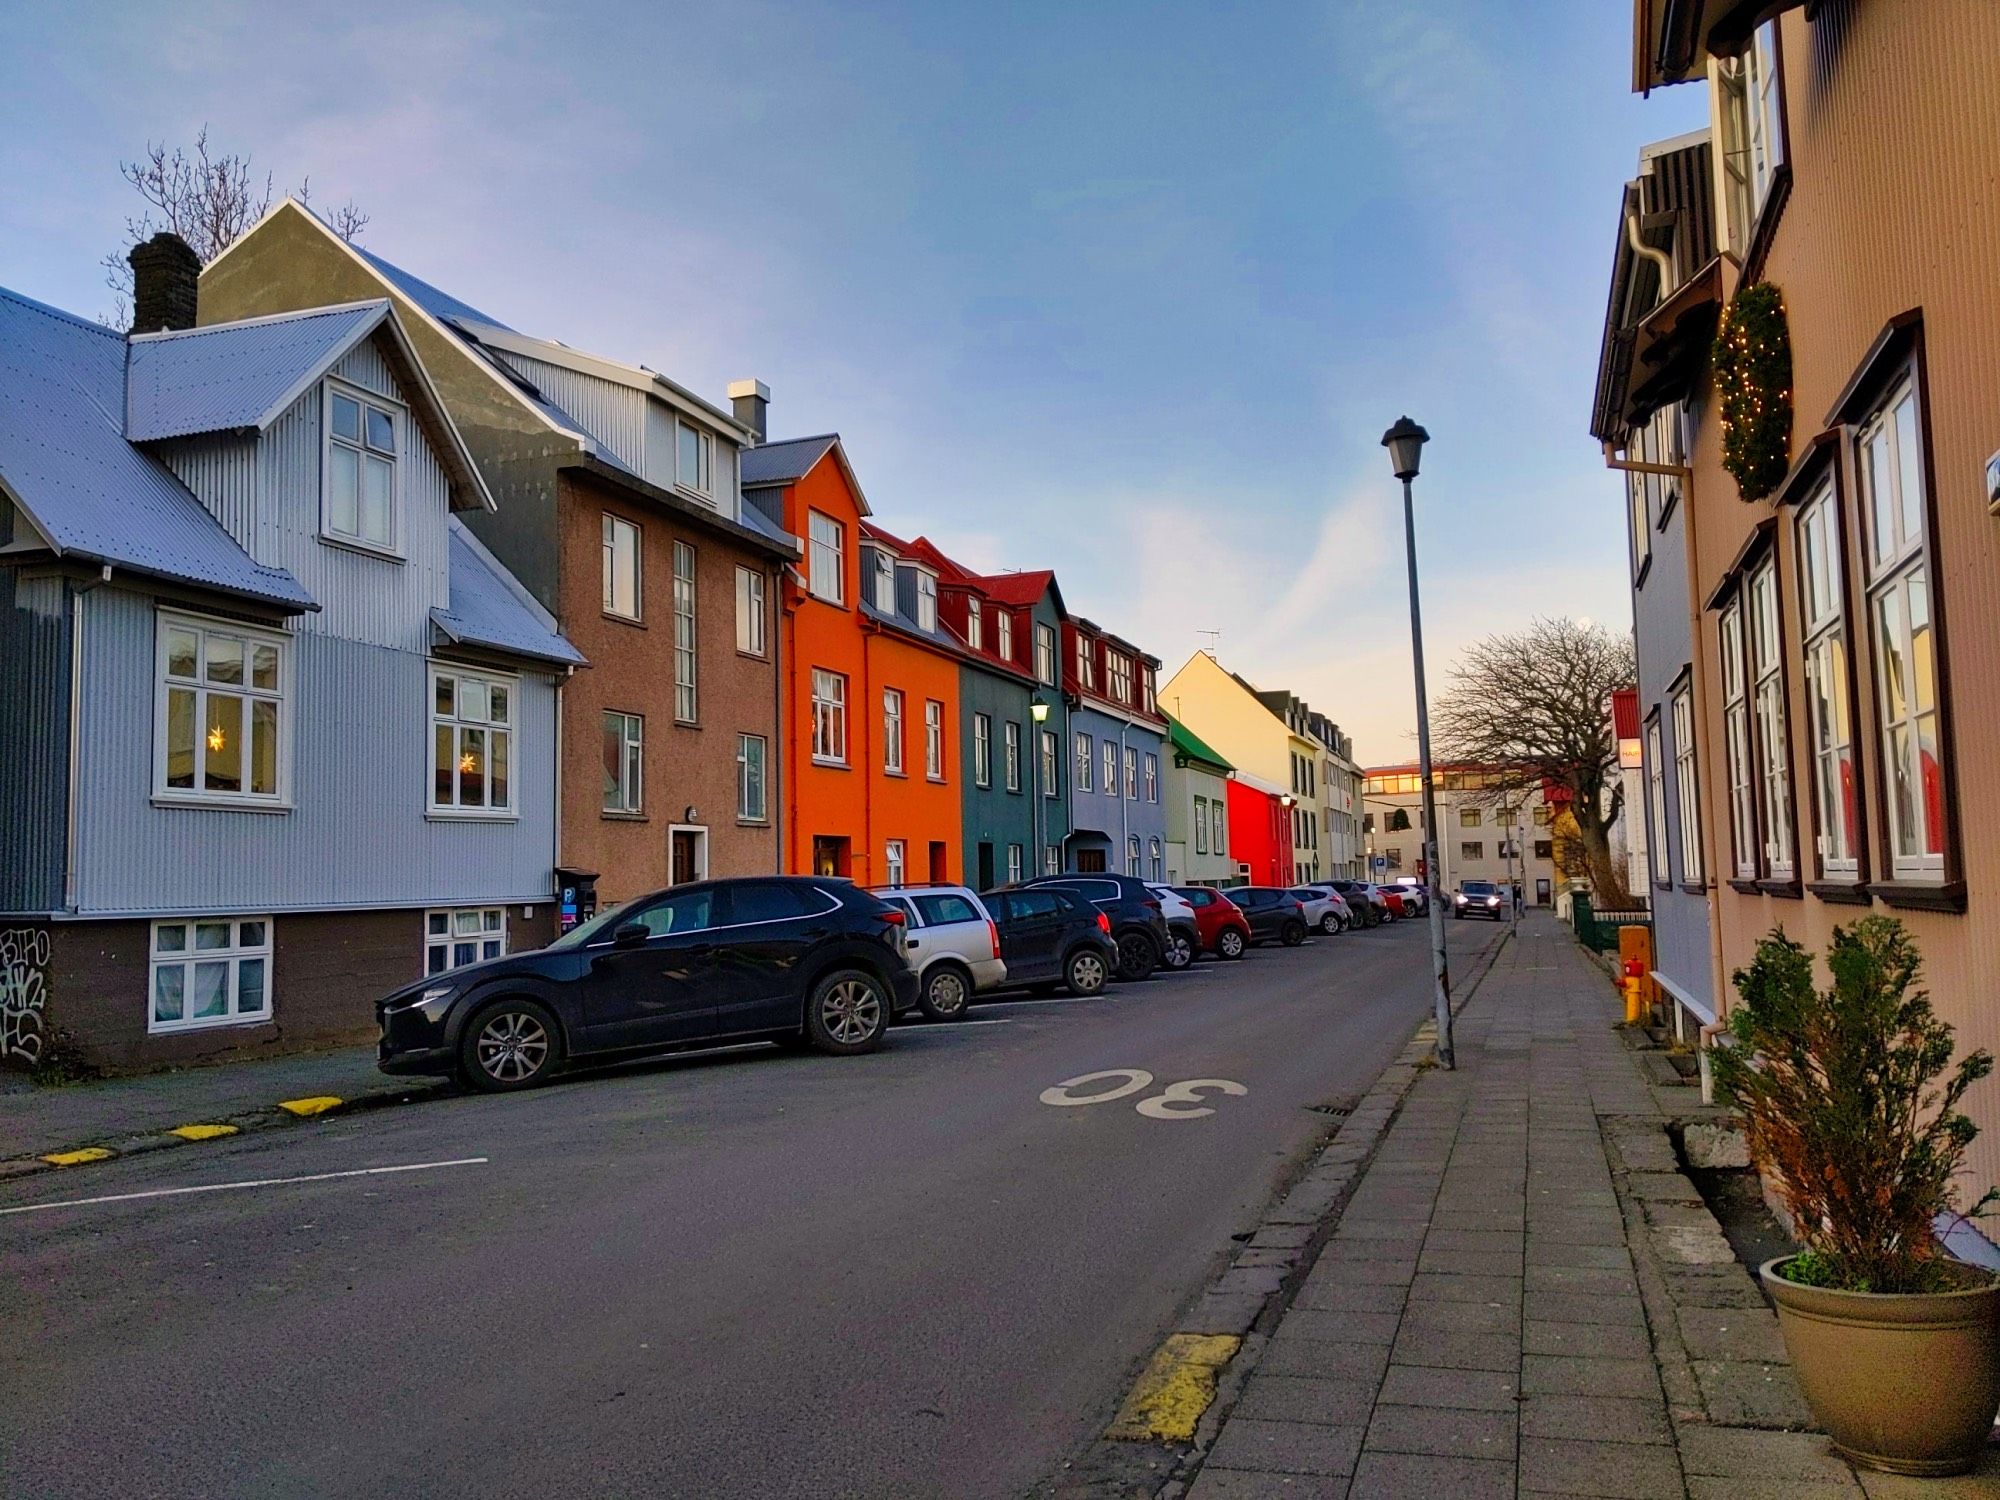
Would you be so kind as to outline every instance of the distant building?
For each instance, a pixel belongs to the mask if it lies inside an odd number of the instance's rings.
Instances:
[[[1439,819],[1439,888],[1449,891],[1467,879],[1520,882],[1528,904],[1553,906],[1559,887],[1554,828],[1556,807],[1541,787],[1523,796],[1502,791],[1503,779],[1479,767],[1433,767]],[[1364,775],[1364,831],[1372,880],[1393,881],[1400,876],[1422,876],[1424,818],[1420,768],[1414,763],[1369,768]]]
[[[1167,878],[1169,883],[1226,886],[1242,882],[1228,840],[1228,785],[1234,767],[1184,725],[1169,715],[1169,758],[1166,774],[1167,806]]]

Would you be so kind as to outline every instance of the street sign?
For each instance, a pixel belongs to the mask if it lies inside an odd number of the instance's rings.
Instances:
[[[1387,863],[1386,856],[1380,855],[1376,855],[1372,857],[1371,864],[1372,869],[1379,871],[1385,871],[1387,868]]]

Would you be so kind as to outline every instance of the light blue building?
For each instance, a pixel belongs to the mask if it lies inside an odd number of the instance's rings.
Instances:
[[[1163,882],[1166,878],[1167,817],[1163,780],[1168,725],[1155,700],[1158,660],[1080,616],[1065,620],[1064,692],[1068,708],[1071,826],[1065,845],[1067,868],[1084,871],[1108,870]]]
[[[366,1036],[374,997],[416,976],[547,940],[554,932],[557,712],[562,679],[582,662],[549,617],[457,519],[494,503],[387,300],[193,329],[195,257],[165,236],[135,251],[140,311],[172,326],[130,337],[0,290],[0,1058],[29,1065],[61,1045],[102,1066],[129,1067]]]

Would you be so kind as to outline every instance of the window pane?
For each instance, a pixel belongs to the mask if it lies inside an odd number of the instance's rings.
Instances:
[[[193,631],[173,626],[166,633],[166,669],[169,676],[193,681],[196,676],[198,637]]]
[[[206,680],[212,684],[241,685],[244,681],[244,643],[239,639],[224,637],[209,637],[206,642]]]
[[[1922,851],[1928,855],[1942,854],[1944,839],[1944,791],[1937,734],[1937,720],[1935,714],[1925,714],[1918,717],[1915,726],[1916,746],[1921,793],[1923,798]]]
[[[435,711],[438,715],[448,717],[453,716],[455,712],[455,678],[441,673],[435,680]]]
[[[487,685],[475,679],[465,679],[459,686],[459,717],[464,721],[482,722],[488,719],[489,698]]]
[[[229,1012],[229,984],[230,964],[226,961],[196,963],[194,967],[190,1015],[194,1020],[226,1016]]]
[[[448,947],[440,944],[430,946],[427,950],[426,975],[434,975],[447,971]]]
[[[332,416],[334,433],[340,437],[359,442],[361,432],[361,408],[359,403],[350,398],[336,394],[332,400]]]
[[[330,449],[329,498],[328,526],[333,533],[350,536],[358,534],[360,505],[360,456],[355,450],[336,445]]]
[[[1898,467],[1898,481],[1900,524],[1899,540],[1907,542],[1922,536],[1926,528],[1922,512],[1924,490],[1920,468],[1921,446],[1917,428],[1915,403],[1913,394],[1905,394],[1894,411]]]
[[[503,729],[490,731],[490,756],[489,779],[490,805],[496,809],[504,809],[510,806],[510,750],[511,734]]]
[[[242,1015],[254,1015],[262,1013],[266,1009],[265,986],[266,961],[260,957],[241,960],[238,965],[236,1012]]]
[[[503,921],[503,913],[497,909],[486,909],[481,914],[481,930],[487,932],[497,932],[501,930]]]
[[[467,807],[484,807],[486,803],[486,733],[480,729],[467,727],[460,730],[460,752],[458,766],[461,805]]]
[[[1914,778],[1911,769],[1912,738],[1908,725],[1898,725],[1888,732],[1888,748],[1892,786],[1892,803],[1895,851],[1897,855],[1911,856],[1917,853],[1914,831],[1916,826]]]
[[[623,715],[608,713],[603,718],[601,760],[603,770],[602,793],[602,807],[609,810],[623,810],[622,774],[624,759]]]
[[[204,767],[204,789],[208,791],[237,792],[243,790],[243,700],[230,694],[212,693],[207,696]]]
[[[1935,669],[1932,634],[1929,617],[1927,581],[1921,572],[1910,578],[1907,588],[1910,638],[1909,684],[1916,711],[1922,714],[1935,708]]]
[[[253,644],[251,651],[251,663],[252,685],[261,689],[275,691],[279,685],[278,673],[279,655],[277,647],[267,644]]]
[[[275,795],[278,789],[276,783],[277,747],[277,704],[269,700],[252,700],[251,782],[249,790],[257,795]]]
[[[1863,443],[1863,469],[1868,490],[1872,555],[1878,563],[1894,553],[1894,527],[1892,507],[1893,482],[1890,473],[1886,431],[1878,427]]]
[[[195,783],[195,741],[196,695],[192,689],[170,689],[167,695],[167,787],[171,789],[193,790]]]
[[[184,996],[185,968],[177,964],[155,968],[154,975],[153,1020],[162,1023],[179,1021],[184,1018]]]
[[[369,406],[366,410],[366,439],[368,446],[380,452],[393,455],[396,451],[393,419],[387,412]]]
[[[391,462],[370,455],[364,465],[358,536],[379,546],[389,546],[393,539],[393,520],[392,503],[394,470]]]
[[[488,705],[487,718],[490,723],[501,725],[509,723],[510,702],[508,688],[504,685],[495,683],[488,687]]]
[[[477,962],[478,946],[476,942],[459,942],[452,945],[452,963],[455,968]]]
[[[208,951],[226,949],[231,946],[231,924],[227,922],[201,922],[195,926],[196,949]]]
[[[693,429],[684,425],[679,428],[678,445],[678,481],[684,485],[698,488],[699,470],[699,434]]]
[[[155,951],[163,953],[184,951],[186,946],[186,927],[181,924],[160,925],[155,932]]]
[[[1900,592],[1892,590],[1878,600],[1878,641],[1881,651],[1882,689],[1884,697],[1884,717],[1890,721],[1902,721],[1908,714],[1907,692],[1908,668],[1904,653],[1904,640]]]
[[[454,752],[455,730],[449,725],[438,725],[435,732],[434,775],[433,799],[437,806],[452,806],[455,802]]]
[[[444,912],[434,912],[427,915],[427,930],[430,935],[441,936],[448,934],[449,914]]]

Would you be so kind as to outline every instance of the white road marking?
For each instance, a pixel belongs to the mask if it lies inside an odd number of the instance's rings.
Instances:
[[[175,1196],[316,1182],[340,1179],[404,1173],[488,1163],[489,1158],[478,1157],[339,1171],[269,1179],[261,1179],[160,1189],[20,1206],[0,1209],[0,1216],[32,1212]]]
[[[1081,997],[1071,996],[1069,997],[1038,997],[986,1002],[979,1002],[981,1009],[990,1009],[1005,1006],[1039,1006],[1083,1003],[1100,998],[1099,996],[1089,996]]]
[[[1084,1106],[1113,1101],[1145,1089],[1153,1083],[1154,1075],[1142,1069],[1115,1068],[1080,1075],[1043,1090],[1039,1096],[1041,1103],[1053,1106]],[[1124,1079],[1122,1083],[1109,1091],[1082,1097],[1073,1096],[1070,1090],[1084,1085],[1110,1079]]]
[[[960,1028],[974,1026],[993,1026],[1013,1024],[1015,1017],[975,1020],[971,1019],[959,1021],[918,1026],[902,1025],[895,1028],[898,1036],[937,1034],[947,1034]]]
[[[1214,1108],[1195,1104],[1202,1093],[1213,1092],[1239,1097],[1248,1094],[1247,1087],[1235,1081],[1223,1079],[1197,1079],[1169,1084],[1159,1095],[1139,1101],[1135,1106],[1136,1111],[1150,1118],[1168,1120],[1189,1119],[1215,1114]]]

